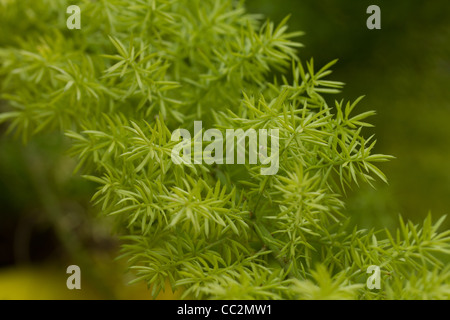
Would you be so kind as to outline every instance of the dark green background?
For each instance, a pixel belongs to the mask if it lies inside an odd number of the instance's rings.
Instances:
[[[433,0],[429,1],[408,0],[382,1],[330,0],[248,0],[249,11],[263,13],[276,22],[291,13],[290,29],[301,30],[307,33],[299,40],[306,46],[300,50],[300,57],[304,61],[313,57],[318,67],[338,57],[340,62],[335,66],[332,78],[347,83],[345,89],[338,99],[354,99],[362,95],[367,96],[359,106],[359,111],[376,110],[378,114],[370,120],[376,127],[365,132],[367,136],[375,132],[378,142],[376,152],[394,155],[397,159],[381,166],[389,181],[389,186],[378,185],[376,190],[365,188],[358,190],[347,200],[349,212],[354,215],[358,224],[365,226],[392,226],[397,220],[398,213],[419,223],[430,210],[437,217],[450,212],[450,1]],[[367,9],[373,3],[381,8],[381,30],[370,30],[366,27]]]

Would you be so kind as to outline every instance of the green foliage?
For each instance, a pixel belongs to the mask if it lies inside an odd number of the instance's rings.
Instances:
[[[25,141],[39,132],[60,131],[71,141],[71,155],[79,160],[77,169],[100,187],[92,198],[103,214],[115,217],[117,232],[123,236],[122,257],[126,257],[139,279],[148,282],[154,296],[169,283],[173,289],[183,290],[185,298],[253,299],[450,298],[448,273],[440,257],[450,253],[450,232],[437,233],[442,219],[433,225],[429,216],[421,226],[400,220],[400,228],[395,234],[347,228],[348,220],[342,213],[345,191],[359,184],[387,179],[376,165],[393,157],[373,153],[374,137],[364,138],[362,132],[373,112],[353,113],[359,101],[329,103],[326,95],[338,93],[344,84],[326,79],[335,60],[317,71],[313,61],[302,63],[295,52],[301,44],[292,40],[302,33],[287,33],[287,18],[277,26],[245,11],[242,3],[228,0],[183,0],[81,1],[82,29],[69,31],[59,16],[67,3],[63,1],[1,1],[0,22],[2,30],[11,30],[21,20],[22,34],[6,33],[0,47],[0,74],[1,98],[8,103],[8,110],[0,114],[0,122],[9,122],[9,129]],[[178,128],[191,128],[194,120],[202,120],[209,128],[280,129],[280,169],[276,176],[262,176],[257,165],[200,165],[178,166],[171,161],[171,132]],[[365,287],[369,265],[379,265],[382,271],[382,290],[371,290]],[[267,80],[274,73],[274,81]]]

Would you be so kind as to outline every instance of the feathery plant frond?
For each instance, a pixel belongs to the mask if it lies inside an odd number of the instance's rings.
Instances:
[[[8,106],[0,116],[0,123],[9,123],[9,131],[27,140],[42,132],[61,132],[71,141],[70,155],[79,161],[76,170],[99,186],[92,199],[103,215],[113,216],[122,239],[122,257],[127,258],[139,281],[147,281],[153,297],[169,283],[173,290],[183,290],[183,297],[221,299],[412,299],[425,298],[450,299],[449,270],[445,266],[450,250],[450,231],[438,233],[442,219],[433,225],[430,215],[421,226],[401,220],[397,232],[350,229],[343,213],[346,191],[363,183],[373,183],[374,179],[388,180],[376,164],[390,160],[391,156],[373,153],[376,139],[363,137],[363,128],[372,126],[367,120],[375,112],[355,113],[360,98],[353,102],[330,101],[329,95],[340,92],[344,83],[327,79],[336,60],[318,69],[312,59],[304,64],[297,55],[299,32],[287,33],[287,18],[277,25],[246,12],[242,1],[222,0],[138,0],[80,1],[83,29],[70,31],[65,26],[65,10],[69,1],[30,0],[0,1],[0,25],[2,32],[0,43],[0,97]],[[179,166],[171,162],[171,151],[176,144],[171,139],[171,132],[178,128],[192,129],[194,120],[202,120],[205,127],[219,129],[279,129],[279,172],[272,176],[261,175],[259,165],[194,164]],[[365,287],[366,271],[373,264],[382,269],[382,289],[373,291]]]

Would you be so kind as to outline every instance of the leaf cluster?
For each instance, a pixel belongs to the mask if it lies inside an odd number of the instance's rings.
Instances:
[[[183,290],[184,297],[222,299],[254,299],[449,298],[449,271],[442,262],[450,251],[450,234],[437,232],[442,220],[434,224],[429,216],[421,226],[401,221],[397,232],[350,229],[343,212],[346,189],[386,177],[376,165],[393,157],[373,153],[376,141],[373,136],[364,138],[363,129],[372,125],[366,120],[375,112],[354,113],[359,102],[329,101],[328,95],[340,92],[344,83],[326,80],[335,61],[317,69],[313,60],[305,63],[298,58],[296,49],[302,45],[292,39],[302,34],[287,32],[287,18],[277,25],[246,12],[242,2],[227,0],[137,0],[81,1],[82,30],[69,32],[60,21],[68,1],[22,0],[0,2],[0,25],[2,30],[11,30],[20,22],[21,33],[6,32],[0,44],[0,77],[1,99],[7,103],[8,110],[0,114],[0,122],[9,122],[9,131],[27,140],[40,132],[61,132],[71,141],[70,154],[79,161],[76,170],[99,186],[92,200],[103,215],[114,216],[117,231],[123,238],[122,253],[138,276],[136,281],[147,281],[154,297],[169,284],[175,290]],[[171,132],[178,128],[192,129],[193,120],[202,120],[207,127],[222,129],[280,129],[279,172],[273,176],[261,176],[259,165],[211,165],[201,164],[178,166],[171,161]],[[364,285],[369,265],[379,265],[382,271],[382,291],[370,291]]]

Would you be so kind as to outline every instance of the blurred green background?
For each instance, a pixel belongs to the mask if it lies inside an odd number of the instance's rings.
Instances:
[[[275,21],[279,21],[288,14],[292,14],[289,25],[291,29],[302,30],[306,33],[300,40],[306,46],[300,50],[300,57],[304,61],[313,57],[318,67],[338,57],[339,61],[334,67],[332,78],[347,83],[344,92],[335,98],[353,100],[362,95],[366,96],[359,106],[359,111],[376,110],[377,115],[370,120],[376,127],[366,131],[366,136],[375,134],[378,142],[375,152],[394,155],[396,159],[381,166],[389,181],[389,186],[378,184],[376,190],[366,187],[354,191],[347,201],[347,208],[360,226],[393,227],[399,214],[419,223],[430,210],[435,218],[450,213],[450,13],[450,1],[435,0],[431,1],[413,0],[379,1],[353,0],[247,0],[249,11],[262,12]],[[381,8],[381,30],[370,30],[366,27],[367,9],[373,3]],[[450,226],[448,218],[446,227]]]
[[[334,98],[354,100],[361,95],[367,96],[359,106],[359,111],[376,110],[378,115],[370,120],[376,126],[364,132],[367,137],[375,132],[378,142],[375,152],[394,155],[396,159],[381,166],[389,180],[389,185],[378,184],[376,189],[365,186],[348,193],[347,213],[353,216],[355,224],[363,227],[394,228],[399,214],[418,223],[431,211],[435,219],[450,212],[450,4],[447,0],[422,1],[418,0],[377,1],[345,0],[247,0],[247,9],[253,13],[262,13],[277,22],[291,13],[290,30],[301,30],[307,33],[299,40],[306,45],[299,53],[303,62],[313,57],[317,68],[338,57],[331,79],[347,83],[343,93]],[[113,260],[118,248],[117,239],[110,236],[108,221],[97,218],[89,200],[95,187],[79,177],[72,176],[74,161],[64,155],[65,141],[58,136],[46,136],[35,139],[26,146],[4,135],[5,126],[0,126],[0,298],[148,298],[148,292],[142,286],[128,287],[124,284],[130,279],[123,276],[123,268]],[[90,286],[79,296],[65,288],[65,267],[71,264],[80,264]],[[367,8],[371,3],[381,7],[382,30],[367,30]],[[47,292],[43,292],[42,279],[48,284]],[[168,292],[160,298],[173,297]],[[445,226],[450,227],[450,218]]]

